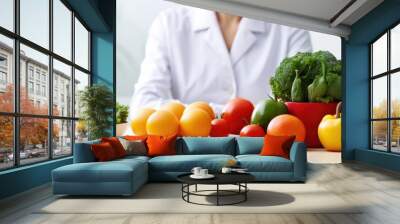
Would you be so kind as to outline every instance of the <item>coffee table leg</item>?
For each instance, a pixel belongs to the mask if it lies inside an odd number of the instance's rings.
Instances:
[[[219,206],[219,184],[217,184],[217,206]]]
[[[245,201],[247,201],[247,191],[248,193],[247,185],[247,181],[245,184]]]

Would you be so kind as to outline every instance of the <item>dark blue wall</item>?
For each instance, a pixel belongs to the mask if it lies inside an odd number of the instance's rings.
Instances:
[[[51,181],[51,171],[56,168],[62,166],[72,163],[72,157],[64,158],[64,159],[49,161],[42,163],[18,168],[1,172],[0,175],[0,199],[22,192],[38,186],[42,185]]]
[[[115,0],[67,0],[66,2],[70,4],[73,9],[79,14],[92,33],[91,44],[92,44],[91,57],[91,63],[92,79],[93,83],[103,83],[110,87],[115,97],[115,28],[116,13]],[[51,180],[51,171],[56,168],[62,166],[72,163],[72,157],[40,163],[0,172],[0,199],[16,194],[47,183]],[[115,131],[113,127],[109,127],[111,132]],[[113,119],[115,122],[115,115]]]
[[[344,112],[342,129],[343,131],[343,159],[348,160],[356,160],[394,170],[398,170],[400,166],[400,162],[399,157],[393,155],[389,160],[387,153],[383,153],[370,150],[370,130],[369,113],[370,109],[369,86],[369,70],[370,66],[369,61],[369,44],[381,34],[394,24],[400,22],[400,0],[386,0],[380,5],[353,25],[351,34],[348,40],[343,40],[344,62],[344,68],[345,74],[343,82],[344,86]]]

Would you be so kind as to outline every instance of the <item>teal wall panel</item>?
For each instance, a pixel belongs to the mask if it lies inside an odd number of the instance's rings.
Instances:
[[[393,170],[400,170],[400,156],[387,153],[378,152],[370,150],[370,125],[369,121],[370,105],[369,60],[369,44],[389,28],[400,21],[400,0],[386,0],[352,26],[352,32],[348,40],[343,40],[342,50],[344,53],[344,94],[344,114],[342,122],[343,141],[342,139],[343,151],[342,156],[344,160],[356,160]]]
[[[11,196],[15,194],[23,192],[35,187],[42,185],[51,181],[51,171],[56,168],[62,166],[67,165],[72,163],[72,157],[57,160],[49,161],[42,163],[31,165],[10,170],[0,172],[0,181],[1,185],[0,192],[0,199]]]

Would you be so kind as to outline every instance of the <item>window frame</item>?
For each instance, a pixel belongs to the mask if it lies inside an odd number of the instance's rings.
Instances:
[[[53,70],[53,59],[65,64],[71,67],[71,90],[72,95],[71,104],[74,105],[75,101],[75,69],[76,69],[88,75],[89,81],[88,86],[92,86],[91,59],[91,41],[92,31],[78,14],[72,8],[65,0],[59,0],[71,13],[70,23],[72,28],[71,33],[71,58],[68,59],[54,52],[53,35],[54,30],[53,25],[54,18],[53,15],[53,0],[48,0],[49,8],[49,45],[47,49],[20,35],[20,0],[14,0],[13,3],[14,16],[13,21],[14,30],[12,31],[0,26],[0,34],[13,40],[13,62],[11,72],[14,80],[14,87],[13,112],[0,112],[0,116],[9,117],[13,118],[13,166],[10,167],[0,168],[0,172],[21,167],[45,162],[50,160],[59,159],[72,156],[74,151],[75,135],[75,130],[76,122],[80,118],[75,116],[75,108],[72,107],[70,116],[57,116],[53,114]],[[47,84],[45,88],[47,92],[44,92],[48,98],[48,111],[46,115],[21,113],[20,108],[20,58],[20,45],[22,44],[48,56],[49,60],[48,65]],[[48,157],[40,161],[31,163],[21,164],[20,153],[20,118],[42,118],[47,119],[48,125],[47,147]],[[53,122],[59,120],[71,121],[71,154],[59,156],[54,156],[53,135]],[[88,62],[89,60],[88,70],[75,63],[75,18],[81,23],[88,32]],[[33,70],[33,81],[35,86],[36,80],[36,70]],[[30,80],[30,74],[26,73],[27,81]],[[42,81],[39,75],[39,84]]]
[[[391,69],[391,57],[392,59],[391,50],[392,52],[391,43],[391,32],[395,27],[400,26],[400,21],[398,21],[392,25],[368,44],[369,48],[369,112],[369,119],[370,131],[369,140],[370,150],[384,152],[394,154],[400,154],[400,152],[396,152],[392,151],[392,121],[400,121],[400,117],[392,117],[392,100],[391,96],[392,86],[391,84],[392,76],[400,72],[400,67],[395,68]],[[387,95],[387,103],[386,108],[387,112],[385,118],[373,118],[373,81],[382,77],[386,77]],[[374,66],[373,57],[373,44],[377,42],[383,35],[387,35],[387,53],[387,60],[386,71],[375,75],[373,73],[373,64]],[[378,121],[387,122],[386,139],[386,151],[374,148],[374,142],[373,123]]]

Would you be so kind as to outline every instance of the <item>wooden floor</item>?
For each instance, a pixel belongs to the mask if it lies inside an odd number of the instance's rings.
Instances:
[[[115,224],[159,224],[187,224],[217,224],[221,223],[236,224],[241,223],[245,224],[276,223],[302,223],[306,224],[321,223],[361,223],[400,224],[400,174],[393,173],[356,163],[334,164],[320,164],[316,162],[309,165],[308,182],[319,184],[347,201],[362,201],[366,206],[362,209],[361,213],[351,214],[240,214],[128,214],[40,214],[34,213],[38,208],[53,200],[49,186],[44,186],[5,201],[0,202],[0,223],[26,223],[30,224],[71,223],[77,223],[92,224],[96,223]]]

